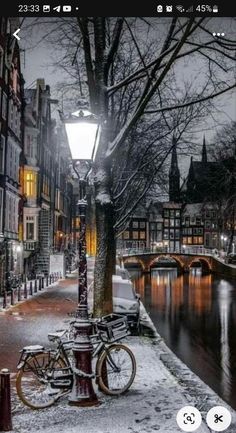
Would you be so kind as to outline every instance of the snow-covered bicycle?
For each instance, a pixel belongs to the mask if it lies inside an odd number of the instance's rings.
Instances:
[[[48,334],[49,341],[56,342],[57,346],[55,350],[44,349],[44,347],[39,345],[33,346],[26,346],[21,351],[21,356],[17,367],[18,371],[16,381],[16,387],[18,396],[23,403],[33,409],[40,409],[48,407],[52,405],[62,396],[70,392],[73,384],[73,374],[75,370],[73,354],[72,350],[73,346],[73,325],[74,321],[71,321],[68,329],[54,332]],[[91,319],[95,333],[90,337],[93,345],[93,358],[97,358],[93,375],[100,390],[106,394],[111,395],[118,395],[122,394],[128,390],[132,384],[136,373],[136,363],[134,355],[128,347],[122,344],[116,342],[130,334],[126,317],[112,314],[99,319]]]

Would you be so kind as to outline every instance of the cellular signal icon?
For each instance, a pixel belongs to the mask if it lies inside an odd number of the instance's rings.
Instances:
[[[177,5],[176,8],[179,12],[183,13],[185,10],[183,6],[181,5]]]
[[[193,6],[189,7],[186,11],[188,13],[194,12],[193,11]]]

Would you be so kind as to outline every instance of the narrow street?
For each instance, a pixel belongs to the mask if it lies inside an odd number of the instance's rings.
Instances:
[[[67,325],[62,321],[68,319],[67,314],[75,309],[75,304],[65,299],[70,298],[76,302],[77,298],[77,283],[76,276],[73,278],[69,278],[59,281],[58,284],[43,291],[33,298],[13,307],[6,311],[0,313],[1,332],[0,341],[0,368],[9,368],[11,372],[15,372],[17,363],[19,358],[19,351],[23,346],[37,344],[48,346],[49,344],[47,337],[48,332],[63,328]]]

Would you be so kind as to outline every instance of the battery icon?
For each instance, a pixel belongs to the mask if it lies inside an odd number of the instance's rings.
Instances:
[[[213,11],[214,13],[218,13],[218,5],[214,5],[213,7]]]

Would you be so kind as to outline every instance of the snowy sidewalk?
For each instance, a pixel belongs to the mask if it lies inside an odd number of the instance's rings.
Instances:
[[[26,433],[55,433],[139,433],[143,432],[150,433],[174,433],[181,432],[176,423],[176,415],[180,408],[187,405],[193,405],[201,411],[203,419],[205,421],[207,410],[214,406],[221,404],[228,407],[222,400],[182,364],[168,349],[160,338],[150,339],[146,337],[130,337],[124,342],[131,348],[135,355],[137,363],[137,372],[135,380],[129,392],[123,396],[117,397],[105,396],[98,391],[98,395],[101,405],[93,408],[78,408],[68,405],[66,396],[51,408],[38,411],[33,411],[19,404],[13,418],[14,432]],[[236,431],[236,418],[235,413],[231,408],[233,423],[226,433],[232,433]],[[210,433],[204,421],[196,433]],[[178,373],[181,373],[181,381],[176,377],[174,371],[177,364]],[[160,357],[167,363],[169,362],[169,367],[165,366]],[[190,385],[192,393],[187,389]]]

